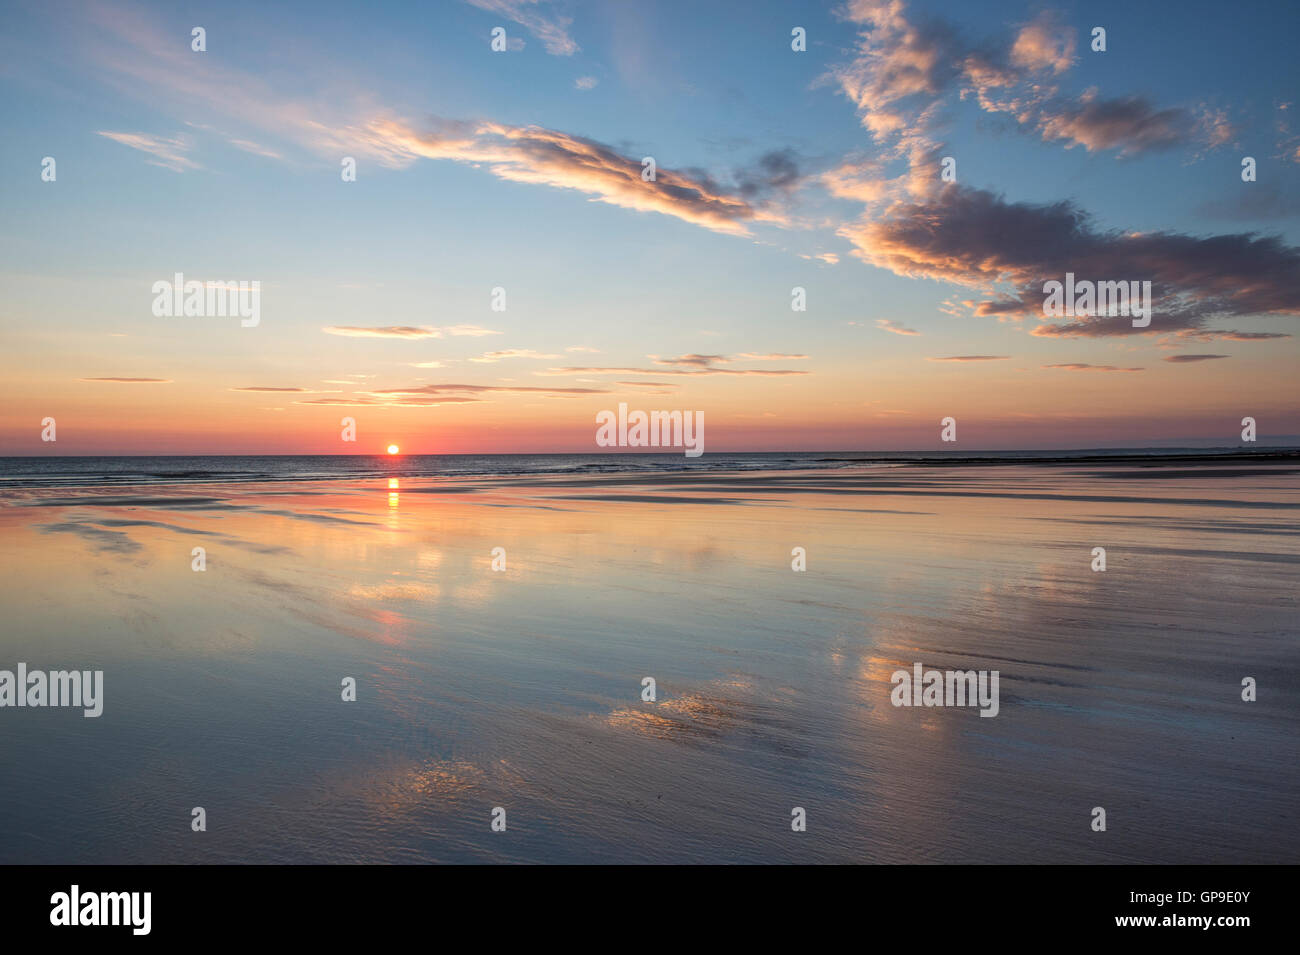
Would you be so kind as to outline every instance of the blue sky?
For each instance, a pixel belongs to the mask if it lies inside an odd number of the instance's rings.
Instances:
[[[587,450],[593,412],[622,400],[711,411],[711,433],[723,447],[927,447],[937,439],[939,415],[965,416],[973,439],[988,447],[1234,442],[1234,421],[1255,413],[1266,436],[1289,442],[1300,430],[1294,374],[1300,180],[1300,84],[1291,43],[1300,19],[1295,5],[934,3],[599,4],[478,0],[429,4],[8,4],[3,15],[3,229],[7,383],[0,451],[32,451],[46,407],[72,417],[65,450],[332,450],[342,406],[365,412],[372,433],[427,450]],[[1097,278],[1129,279],[1128,264],[1149,271],[1165,297],[1148,333],[1103,324],[1044,330],[1031,289],[1074,261]],[[260,279],[265,321],[254,331],[207,319],[163,325],[149,310],[148,286],[179,271],[197,279]],[[661,182],[642,193],[619,177],[653,155]],[[939,182],[939,158],[956,159],[957,183]],[[790,311],[791,287],[807,288],[808,311]],[[491,52],[492,28],[504,27],[513,49]],[[488,310],[491,288],[507,288],[507,311]],[[1091,27],[1107,29],[1107,52],[1089,50]],[[341,157],[357,159],[357,182],[340,181]],[[1241,182],[1241,157],[1256,158],[1258,181]],[[191,27],[205,27],[207,51],[190,50]],[[792,27],[807,30],[807,52],[790,50]],[[57,181],[40,180],[44,156],[56,157]],[[423,337],[383,332],[395,328],[436,329]]]

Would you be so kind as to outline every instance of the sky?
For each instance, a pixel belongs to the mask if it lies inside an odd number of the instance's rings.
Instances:
[[[856,0],[846,3],[588,3],[565,0],[444,0],[429,4],[7,2],[0,13],[0,336],[0,454],[374,453],[395,442],[407,453],[595,452],[596,414],[619,407],[703,413],[708,451],[1238,446],[1244,416],[1256,419],[1259,445],[1300,445],[1300,62],[1294,54],[1300,7],[1292,3],[1053,3]],[[1128,316],[1045,316],[1043,285],[1069,273],[1086,280],[1152,282],[1151,323],[1136,328]],[[155,282],[259,282],[258,324],[223,315],[155,315]],[[957,444],[940,443],[942,418],[957,419]],[[57,421],[56,442],[41,441],[46,417]],[[343,418],[355,419],[356,442],[343,442]]]

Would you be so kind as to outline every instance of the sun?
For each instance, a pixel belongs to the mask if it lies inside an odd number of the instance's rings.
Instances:
[[[387,448],[387,453],[390,455],[397,455],[400,450],[398,445],[394,444],[390,444]]]

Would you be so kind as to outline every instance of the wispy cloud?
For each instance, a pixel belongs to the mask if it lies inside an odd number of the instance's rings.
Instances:
[[[201,169],[200,165],[188,158],[189,144],[184,138],[167,138],[138,133],[99,131],[98,134],[128,147],[147,153],[155,158],[147,163],[178,172]]]
[[[684,366],[699,369],[707,369],[726,374],[723,369],[713,368],[717,365],[729,364],[738,361],[769,361],[806,360],[809,356],[801,354],[763,353],[741,353],[733,357],[721,355],[695,354],[693,353],[665,359],[655,355],[648,356],[655,365],[670,366]]]
[[[461,383],[444,383],[387,389],[370,389],[345,397],[305,399],[295,403],[310,405],[411,407],[432,407],[444,404],[460,404],[484,401],[499,395],[524,395],[543,398],[569,398],[610,393],[606,388],[561,388],[505,385],[488,385]]]
[[[308,389],[297,387],[263,386],[243,386],[231,388],[230,390],[240,392],[249,392],[290,393],[307,393]]]
[[[243,139],[232,138],[228,140],[231,144],[242,150],[268,158],[277,159],[284,159],[280,153],[251,141]]]
[[[152,383],[172,383],[171,379],[152,378],[144,377],[117,377],[89,377],[77,379],[80,381],[91,382],[124,383],[129,384]]]
[[[899,323],[889,319],[878,319],[876,322],[877,327],[883,330],[896,334],[906,336],[920,336],[922,333],[913,329],[906,327]]]
[[[1228,143],[1233,130],[1222,112],[1202,108],[1200,117],[1184,107],[1157,108],[1138,95],[1103,100],[1093,88],[1074,98],[1062,94],[1055,82],[1076,63],[1076,28],[1051,11],[991,40],[973,41],[956,24],[937,17],[910,17],[902,0],[852,0],[844,7],[846,18],[863,26],[856,57],[832,71],[843,93],[857,105],[862,123],[879,141],[894,140],[902,154],[921,146],[940,115],[940,103],[955,91],[987,112],[1009,114],[1024,129],[1036,132],[1046,141],[1060,141],[1092,151],[1114,149],[1124,156],[1196,141],[1211,147]]]
[[[937,362],[974,362],[1003,360],[1007,360],[1012,356],[1000,355],[963,355],[959,356],[935,357],[926,358],[928,361]]]
[[[568,32],[573,19],[550,12],[548,0],[467,0],[472,6],[508,19],[522,26],[541,41],[547,52],[553,55],[571,56],[581,49]]]
[[[569,367],[551,368],[533,373],[539,375],[612,375],[629,374],[654,376],[659,375],[688,376],[719,375],[744,376],[782,376],[805,375],[810,373],[803,370],[785,370],[721,368],[709,366],[693,368],[641,368],[625,367]]]
[[[559,358],[559,354],[546,354],[527,349],[508,349],[489,352],[479,357],[468,359],[472,362],[483,363],[493,363],[510,359],[534,359],[551,360]]]
[[[174,100],[174,110],[191,110],[196,103],[336,161],[341,155],[391,168],[404,168],[421,159],[442,160],[475,165],[504,180],[578,191],[598,201],[629,209],[663,214],[718,232],[747,237],[754,222],[786,224],[785,215],[759,196],[788,189],[798,177],[788,150],[766,155],[755,170],[737,172],[737,185],[724,188],[705,173],[680,171],[660,165],[653,180],[643,178],[642,154],[629,155],[595,140],[537,126],[515,126],[487,121],[464,122],[434,116],[421,123],[409,122],[343,83],[313,101],[296,101],[281,94],[263,77],[242,72],[220,59],[192,56],[185,45],[178,46],[142,14],[116,5],[95,9],[91,19],[118,42],[94,48],[94,55],[123,89],[160,91]],[[526,25],[557,51],[577,49],[565,31],[566,19],[547,15],[545,4],[523,0],[485,0],[475,4]],[[188,161],[178,150],[184,143],[159,140],[166,160],[178,165]],[[252,137],[240,136],[242,143],[259,145]]]
[[[433,338],[442,338],[446,336],[462,336],[479,337],[489,335],[501,334],[501,332],[473,325],[458,325],[445,327],[421,326],[326,326],[321,330],[328,334],[349,337],[412,339]]]
[[[1246,342],[1265,341],[1292,338],[1293,336],[1287,333],[1267,332],[1250,332],[1227,330],[1208,329],[1204,330],[1193,329],[1183,331],[1176,334],[1176,339],[1183,343],[1191,341],[1202,343],[1213,341],[1227,341]]]
[[[1218,354],[1181,354],[1177,355],[1166,356],[1163,361],[1174,363],[1192,363],[1211,360],[1228,358],[1230,356]]]
[[[606,389],[592,388],[558,388],[531,386],[501,386],[474,384],[457,384],[449,383],[414,386],[400,389],[374,389],[371,394],[388,395],[440,394],[464,393],[469,394],[506,393],[519,393],[565,395],[601,394],[608,393]]]
[[[1046,369],[1057,369],[1079,371],[1128,372],[1139,372],[1146,369],[1139,367],[1121,367],[1109,365],[1097,365],[1085,363],[1057,363],[1041,366]]]

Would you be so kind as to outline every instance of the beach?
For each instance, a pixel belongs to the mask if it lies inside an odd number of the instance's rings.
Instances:
[[[653,863],[1294,863],[1300,856],[1296,570],[1300,562],[1298,463],[1225,460],[870,464],[776,469],[435,476],[7,486],[0,490],[0,581],[7,621],[0,633],[0,668],[103,670],[102,715],[69,708],[0,709],[0,863],[648,862]],[[1000,673],[1000,707],[992,719],[975,707],[893,706],[891,673],[923,667]],[[791,830],[794,808],[806,810],[806,831]],[[1243,701],[1243,678],[1257,682],[1257,700]],[[205,809],[206,831],[191,828],[193,808]],[[345,679],[355,679],[356,701],[342,700]],[[490,826],[496,808],[505,809],[506,831]],[[1095,807],[1105,808],[1106,830],[1093,829]],[[642,699],[644,678],[654,679],[656,700]]]

